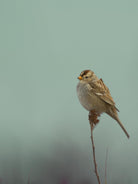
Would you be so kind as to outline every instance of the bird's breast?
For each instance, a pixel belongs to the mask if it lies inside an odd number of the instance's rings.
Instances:
[[[85,109],[89,111],[94,110],[95,110],[100,113],[104,112],[105,110],[105,105],[101,99],[96,95],[92,92],[91,87],[89,84],[79,82],[77,86],[77,93],[79,100],[81,104]]]

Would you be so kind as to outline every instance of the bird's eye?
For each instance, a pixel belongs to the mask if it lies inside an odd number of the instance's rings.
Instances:
[[[85,78],[88,78],[88,76],[85,76]]]

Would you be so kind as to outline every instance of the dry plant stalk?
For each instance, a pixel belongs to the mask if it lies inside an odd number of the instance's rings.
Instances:
[[[105,184],[107,184],[107,163],[108,153],[108,149],[107,147],[106,154],[105,167]]]
[[[28,180],[27,184],[31,184],[30,180],[30,176],[28,176]]]
[[[95,152],[95,148],[93,136],[93,130],[95,126],[98,122],[99,122],[98,117],[101,115],[99,114],[93,110],[94,111],[90,111],[89,114],[89,121],[91,129],[91,139],[92,143],[93,157],[94,164],[95,168],[95,172],[98,182],[98,184],[101,184],[100,179],[98,172],[96,160]]]

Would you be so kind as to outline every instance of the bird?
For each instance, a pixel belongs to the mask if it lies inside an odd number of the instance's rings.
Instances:
[[[121,122],[118,116],[118,113],[116,113],[120,111],[116,108],[115,103],[113,99],[107,86],[106,86],[101,78],[100,79],[96,76],[94,72],[90,70],[85,70],[81,72],[78,78],[79,79],[79,83],[77,85],[77,95],[81,105],[87,110],[90,111],[88,112],[95,111],[97,114],[102,115],[100,114],[105,113],[107,114],[115,120],[116,120],[128,138],[129,138],[129,134],[128,133]]]

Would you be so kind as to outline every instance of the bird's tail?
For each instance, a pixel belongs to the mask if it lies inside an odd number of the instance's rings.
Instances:
[[[116,120],[124,132],[128,138],[130,137],[128,133],[121,122],[118,117],[114,120]]]
[[[113,115],[110,114],[110,113],[106,113],[108,114],[114,119],[116,120],[126,135],[128,139],[130,137],[127,131],[126,130],[118,117],[117,113],[116,113]]]

